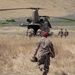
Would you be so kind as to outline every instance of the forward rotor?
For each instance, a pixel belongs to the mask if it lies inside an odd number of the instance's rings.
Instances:
[[[34,9],[34,10],[38,9],[36,10],[43,9],[45,8],[36,8],[30,7],[32,8],[14,8],[4,9],[0,9],[0,11],[4,11],[15,10],[20,10],[29,9]]]

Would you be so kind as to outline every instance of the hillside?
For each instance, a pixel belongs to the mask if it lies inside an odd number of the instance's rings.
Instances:
[[[11,8],[23,8],[34,7],[38,7],[45,8],[45,10],[40,10],[39,13],[41,15],[45,15],[57,17],[55,16],[64,16],[73,15],[75,12],[75,0],[0,0],[0,9]],[[12,11],[2,11],[4,12],[0,11],[0,19],[11,18],[17,18],[22,17],[31,16],[32,12],[31,10],[19,10],[15,11],[16,10]]]
[[[4,27],[0,29],[0,75],[42,75],[37,65],[37,63],[32,63],[30,60],[30,59],[33,55],[34,51],[37,41],[38,39],[39,41],[40,37],[32,37],[30,40],[29,37],[26,37],[24,32],[26,32],[26,29],[23,27]],[[73,33],[74,34],[70,34],[65,40],[64,36],[62,39],[60,37],[56,37],[53,35],[54,36],[47,38],[50,39],[53,43],[54,47],[56,56],[55,57],[53,60],[51,57],[50,68],[48,75],[75,75],[75,32],[73,31],[69,31]],[[54,31],[57,32],[56,34],[55,32],[56,36],[58,32],[58,29],[57,31],[53,30],[55,31],[51,30],[54,32]]]

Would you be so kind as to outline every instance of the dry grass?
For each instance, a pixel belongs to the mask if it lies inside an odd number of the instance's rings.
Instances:
[[[30,62],[30,59],[33,54],[37,41],[40,37],[34,37],[30,39],[24,35],[26,30],[25,28],[17,27],[2,27],[4,28],[0,28],[0,75],[41,75],[41,74],[38,68],[37,63],[34,63]],[[65,38],[60,39],[62,38],[56,36],[49,37],[49,39],[53,42],[55,50],[56,56],[54,59],[51,59],[50,71],[48,75],[75,75],[75,37],[75,31],[70,31],[72,32],[71,36],[65,39]],[[39,7],[48,9],[50,10],[40,10],[40,15],[45,15],[54,16],[63,16],[72,15],[75,11],[75,1],[73,0],[56,0],[43,0],[41,3],[41,0],[36,0],[38,1],[32,0],[1,0],[0,3],[0,9],[3,8],[19,8],[26,7],[24,8],[31,7]],[[0,12],[0,19],[16,18],[22,17],[26,16],[25,17],[31,16],[32,12],[31,10],[21,10],[15,11],[15,10],[13,11],[6,11]],[[58,30],[54,30],[55,34],[57,34]]]
[[[30,39],[24,35],[26,34],[22,32],[25,32],[26,31],[25,28],[15,27],[15,30],[14,27],[11,27],[11,30],[10,27],[5,27],[1,29],[0,30],[0,74],[3,75],[41,75],[41,73],[38,68],[37,63],[32,63],[30,60],[30,59],[33,54],[37,41],[40,37],[34,37]],[[66,38],[62,38],[62,39],[59,37],[51,36],[53,37],[47,37],[53,42],[56,55],[57,56],[53,59],[51,59],[50,71],[48,75],[50,74],[53,75],[74,75],[75,73],[75,58],[74,60],[75,56],[75,41],[74,36],[71,36],[70,38],[70,36],[65,39]],[[8,34],[10,33],[11,31],[11,34]],[[13,33],[14,31],[14,34],[12,34]]]

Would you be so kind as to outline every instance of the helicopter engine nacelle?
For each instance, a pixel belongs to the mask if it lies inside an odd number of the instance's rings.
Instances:
[[[40,19],[40,23],[41,21],[43,24],[44,20],[45,19]]]
[[[27,19],[27,22],[30,23],[33,21],[31,19]]]

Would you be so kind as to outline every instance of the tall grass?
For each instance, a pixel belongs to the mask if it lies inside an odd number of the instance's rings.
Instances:
[[[34,50],[36,46],[37,41],[42,37],[32,37],[31,39],[23,34],[23,31],[25,31],[23,27],[20,31],[19,28],[16,28],[15,32],[12,28],[8,31],[9,32],[11,31],[12,34],[13,30],[16,34],[11,35],[9,34],[7,36],[7,31],[5,34],[2,34],[1,32],[0,37],[0,73],[2,73],[4,75],[9,75],[7,74],[14,75],[24,75],[29,74],[36,75],[37,72],[37,75],[40,75],[40,72],[38,68],[36,63],[34,63],[30,62],[30,59],[34,52]],[[68,36],[65,40],[64,36],[63,38],[52,36],[53,37],[48,37],[48,40],[49,38],[52,42],[54,46],[55,52],[56,55],[54,59],[51,59],[50,72],[48,72],[52,75],[57,75],[55,74],[61,75],[59,74],[63,75],[63,73],[67,73],[67,74],[71,75],[75,74],[75,65],[74,67],[75,63],[75,41],[74,36]],[[23,35],[19,35],[20,32]]]

